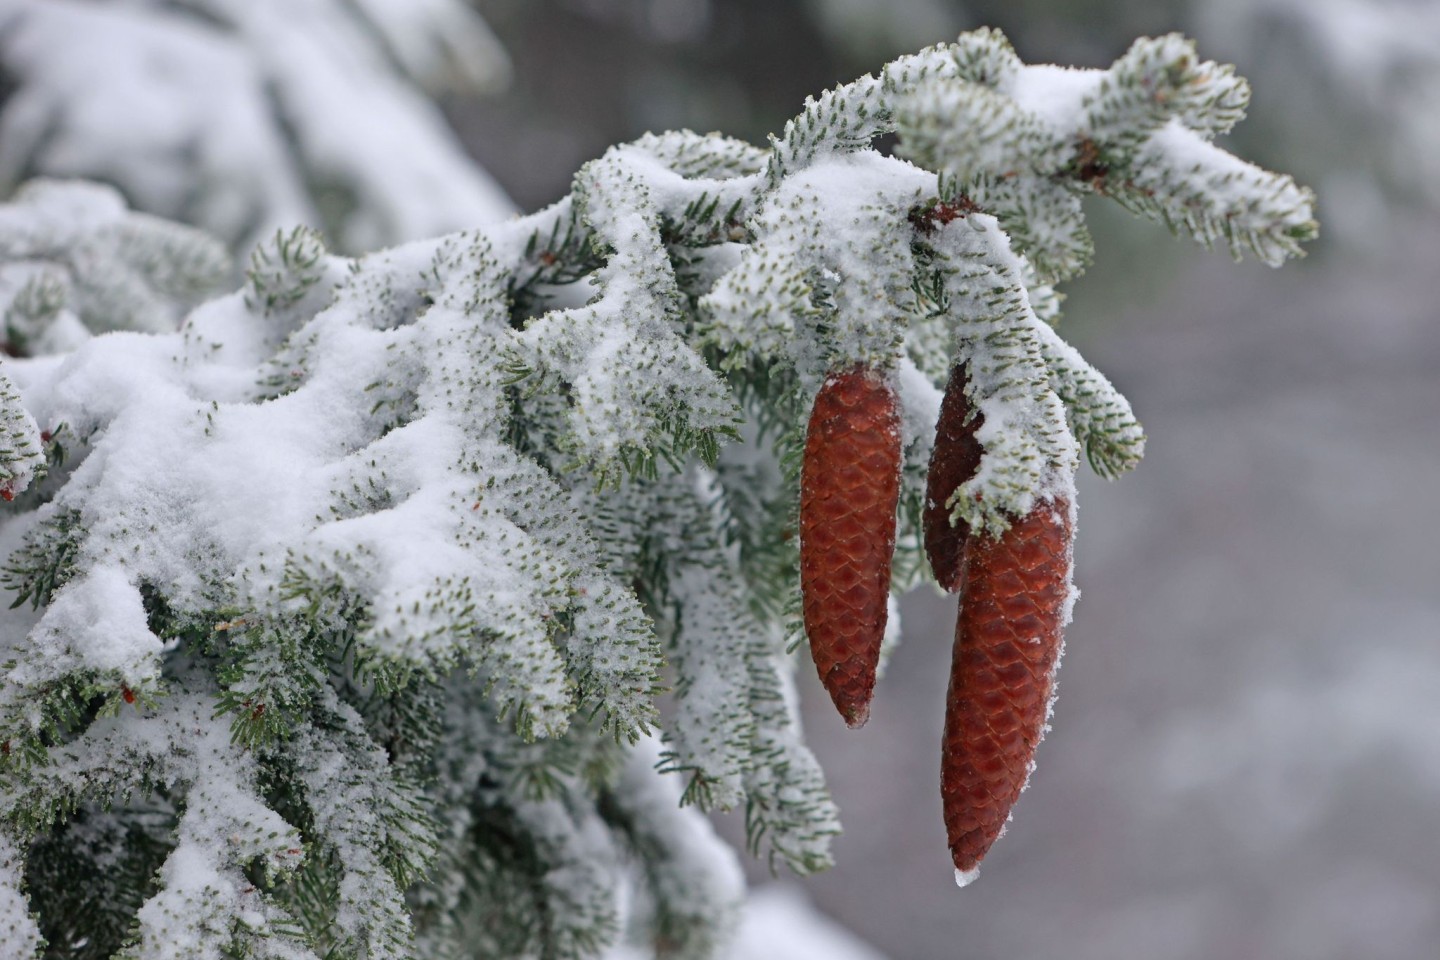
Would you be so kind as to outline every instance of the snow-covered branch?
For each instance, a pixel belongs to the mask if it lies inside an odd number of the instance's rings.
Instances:
[[[82,324],[116,333],[66,339],[69,354],[8,362],[2,479],[16,496],[0,528],[0,556],[17,603],[0,618],[0,921],[23,945],[61,934],[56,883],[18,882],[33,843],[62,843],[81,873],[113,853],[74,824],[167,804],[156,848],[125,861],[157,881],[96,936],[124,956],[461,956],[596,957],[627,931],[686,958],[715,956],[735,913],[736,873],[700,817],[663,806],[744,807],[754,850],[802,872],[826,867],[837,814],[797,724],[786,639],[797,634],[796,464],[806,410],[835,370],[865,369],[896,396],[904,451],[901,544],[918,551],[921,465],[949,370],[964,364],[983,457],[946,508],[975,531],[997,536],[1042,503],[1068,498],[1082,447],[1106,476],[1135,465],[1144,440],[1124,398],[1057,336],[1054,280],[1080,269],[1079,193],[1111,194],[1209,241],[1220,236],[1275,261],[1313,233],[1307,192],[1217,151],[1206,138],[1234,121],[1244,86],[1175,38],[1143,42],[1108,72],[1022,66],[996,32],[925,51],[810,102],[768,152],[718,136],[667,134],[616,148],[579,170],[571,196],[533,215],[351,259],[330,253],[313,229],[276,232],[253,253],[244,289],[194,308],[178,331],[149,320],[194,293],[208,241],[107,212],[126,243],[24,197],[0,214],[26,242],[0,248],[0,273],[37,258]],[[165,307],[90,322],[120,300],[86,294],[120,275]],[[211,16],[242,31],[274,27],[271,6],[213,3]],[[88,4],[11,10],[10,44]],[[870,141],[895,129],[908,160],[880,155]],[[280,86],[300,98],[326,86],[314,73]],[[64,254],[90,243],[120,266]],[[675,702],[666,724],[655,699],[668,685]],[[349,134],[331,129],[316,141],[339,150]],[[320,42],[276,31],[275,44]]]

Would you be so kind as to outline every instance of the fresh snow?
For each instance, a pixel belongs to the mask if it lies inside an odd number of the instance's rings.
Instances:
[[[1038,119],[1058,135],[1067,136],[1075,132],[1077,119],[1084,117],[1085,105],[1106,77],[1106,70],[1086,69],[1044,64],[1046,65],[1027,65],[1015,72],[1000,87],[1000,91],[1012,97],[1020,108]]]

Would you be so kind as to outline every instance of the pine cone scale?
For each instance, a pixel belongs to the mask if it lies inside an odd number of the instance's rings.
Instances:
[[[1070,573],[1071,524],[1067,502],[1042,503],[995,540],[972,538],[965,544],[960,575],[962,590],[943,742],[942,795],[949,843],[957,870],[973,871],[1000,833],[1029,776],[1035,748],[1041,739],[1061,646],[1061,631]]]
[[[952,525],[947,501],[957,488],[972,478],[978,469],[983,450],[975,435],[984,419],[977,411],[972,417],[965,394],[967,380],[965,363],[954,365],[943,397],[936,429],[936,438],[927,475],[927,487],[922,522],[926,553],[937,582],[948,591],[954,592],[959,586],[962,550],[970,532],[968,524],[961,520]]]
[[[861,726],[867,718],[886,620],[899,490],[901,449],[897,397],[880,374],[862,365],[829,377],[817,395],[808,426],[801,479],[800,554],[804,625],[820,678],[849,726]]]

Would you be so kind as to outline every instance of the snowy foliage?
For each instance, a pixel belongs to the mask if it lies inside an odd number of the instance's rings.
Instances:
[[[1418,200],[1434,209],[1440,206],[1440,6],[1425,0],[1217,0],[1193,5],[1195,26],[1238,58],[1257,63],[1268,91],[1284,98],[1285,110],[1276,112],[1279,129],[1296,144],[1293,154],[1321,156],[1328,181],[1321,186],[1327,203],[1334,201],[1346,215],[1336,222],[1369,243],[1385,243],[1385,220],[1369,216],[1376,180],[1399,189],[1402,205]]]
[[[83,182],[38,180],[27,183],[0,212],[0,306],[4,319],[4,347],[10,355],[29,356],[64,353],[95,334],[115,330],[166,332],[175,330],[186,312],[207,297],[220,292],[231,276],[231,260],[221,244],[200,231],[127,210],[123,198],[111,188]]]
[[[44,474],[45,458],[42,450],[43,438],[33,418],[23,407],[13,385],[0,370],[0,498],[12,502],[16,492],[25,490],[36,477]]]
[[[509,215],[512,206],[488,175],[468,159],[422,87],[487,90],[505,82],[510,66],[484,22],[461,0],[0,0],[0,60],[9,93],[0,107],[0,193],[33,176],[82,177],[113,183],[141,209],[203,227],[241,249],[279,228],[304,223],[323,229],[344,250],[358,251],[436,234]]]
[[[1022,66],[1001,35],[982,30],[814,99],[767,151],[714,135],[664,134],[613,149],[578,172],[571,196],[532,216],[347,260],[304,227],[277,234],[254,252],[244,289],[194,309],[179,332],[117,332],[83,341],[67,356],[11,362],[5,412],[13,439],[0,460],[15,495],[38,470],[36,426],[67,441],[43,446],[47,477],[14,500],[0,533],[14,606],[0,621],[0,929],[23,948],[46,938],[55,957],[595,957],[624,936],[671,957],[715,957],[741,898],[737,867],[696,809],[743,807],[753,850],[803,873],[826,866],[837,813],[797,725],[787,646],[795,633],[794,459],[810,400],[829,371],[864,361],[895,381],[905,405],[907,505],[900,538],[914,554],[920,482],[942,385],[953,363],[967,362],[972,405],[984,416],[982,468],[951,505],[976,528],[995,531],[1069,486],[1081,451],[1107,476],[1134,465],[1144,440],[1123,398],[1055,334],[1056,282],[1084,265],[1077,195],[1098,192],[1197,238],[1277,262],[1313,232],[1307,192],[1210,146],[1243,106],[1244,86],[1175,37],[1141,42],[1108,72]],[[911,162],[875,152],[871,140],[894,130]],[[77,922],[79,891],[95,891],[102,905]],[[673,689],[673,719],[661,724],[656,694]]]

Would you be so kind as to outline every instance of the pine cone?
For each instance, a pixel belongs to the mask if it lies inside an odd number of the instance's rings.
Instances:
[[[1043,735],[1062,643],[1061,632],[1070,583],[1072,530],[1069,502],[1059,499],[1042,503],[998,538],[972,537],[965,544],[960,572],[961,598],[943,738],[942,799],[947,832],[958,884],[966,884],[978,873],[978,865],[1002,831],[1013,806],[1027,782],[1037,744]]]
[[[961,362],[953,367],[943,398],[936,429],[936,436],[928,471],[923,517],[923,530],[926,553],[936,580],[943,589],[952,592],[959,590],[962,552],[970,532],[968,524],[961,519],[952,525],[947,502],[955,490],[976,474],[983,451],[976,434],[984,419],[978,411],[967,421],[969,406],[965,395],[966,381],[965,365]]]
[[[897,396],[881,374],[862,365],[829,376],[817,394],[808,426],[801,479],[800,528],[800,565],[804,623],[820,678],[849,727],[863,726],[868,717],[886,619],[900,477],[901,443]]]

